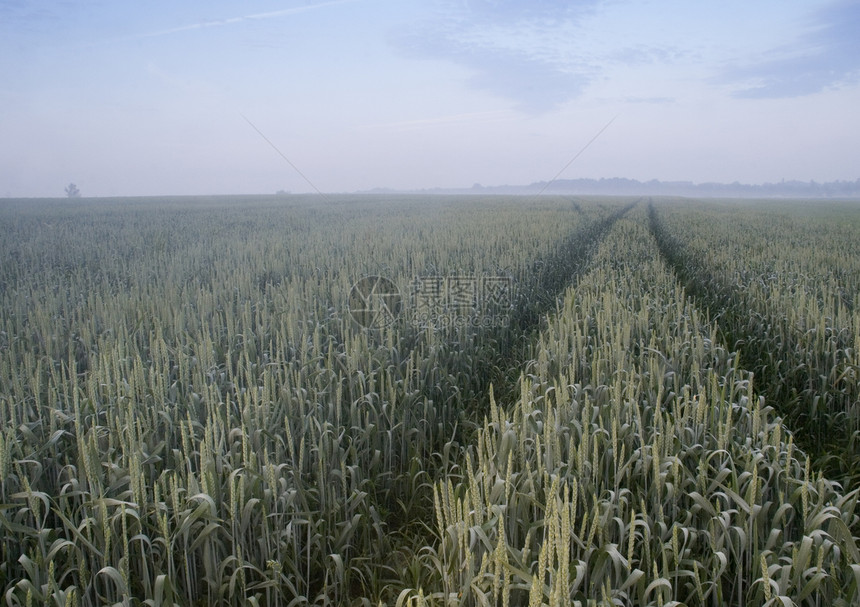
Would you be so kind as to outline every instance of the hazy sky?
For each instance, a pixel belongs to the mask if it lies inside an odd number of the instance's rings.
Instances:
[[[774,0],[572,0],[405,0],[106,2],[0,0],[0,196],[62,196],[65,185],[74,181],[85,196],[302,192],[317,188],[328,193],[381,187],[416,188],[519,184],[551,179],[613,116],[618,118],[561,176],[762,183],[790,179],[825,181],[860,179],[860,1]],[[265,141],[277,147],[298,172]]]

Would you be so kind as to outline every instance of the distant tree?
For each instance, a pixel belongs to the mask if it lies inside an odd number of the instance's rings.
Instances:
[[[66,194],[68,198],[77,198],[81,196],[80,190],[78,188],[75,183],[70,183],[65,189]]]

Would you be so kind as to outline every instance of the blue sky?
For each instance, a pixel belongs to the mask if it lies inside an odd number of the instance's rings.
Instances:
[[[493,0],[389,0],[110,2],[0,0],[0,196],[60,196],[70,181],[90,196],[255,193],[364,190],[377,187],[418,188],[519,184],[551,179],[609,120],[617,119],[561,176],[760,183],[791,179],[823,181],[860,179],[860,1],[736,0],[692,2],[685,0],[576,0],[572,2]]]

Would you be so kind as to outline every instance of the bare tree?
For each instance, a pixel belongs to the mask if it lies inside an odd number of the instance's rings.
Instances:
[[[70,183],[65,189],[66,194],[68,198],[77,198],[81,196],[80,190],[78,188],[75,183]]]

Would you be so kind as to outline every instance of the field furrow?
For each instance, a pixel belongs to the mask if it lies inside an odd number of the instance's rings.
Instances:
[[[844,205],[821,205],[819,210],[802,207],[763,205],[739,213],[735,205],[703,207],[697,204],[675,202],[649,206],[651,228],[658,241],[661,252],[702,307],[718,318],[724,340],[738,350],[743,365],[754,372],[756,385],[795,431],[798,442],[814,456],[816,467],[852,486],[860,473],[860,359],[857,347],[860,328],[860,314],[854,311],[853,298],[860,288],[860,250],[856,249],[860,228]]]
[[[643,210],[615,225],[584,276],[568,292],[563,304],[542,333],[531,364],[524,367],[519,398],[494,403],[459,475],[451,476],[436,486],[436,522],[439,541],[421,559],[427,573],[420,586],[404,592],[398,605],[414,600],[435,604],[585,605],[593,601],[622,605],[854,604],[857,599],[857,491],[843,493],[839,485],[811,473],[809,463],[751,381],[751,374],[738,366],[737,355],[720,342],[718,327],[696,308],[670,269],[663,264]]]

